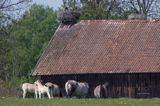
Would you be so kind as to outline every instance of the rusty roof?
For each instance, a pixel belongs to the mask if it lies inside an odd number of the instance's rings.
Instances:
[[[74,74],[107,73],[145,73],[160,72],[160,21],[136,20],[85,20],[87,21],[82,21],[70,27],[66,26],[62,27],[63,28],[59,27],[50,42],[47,49],[44,52],[40,58],[37,64],[33,70],[32,75],[53,75],[70,74]]]

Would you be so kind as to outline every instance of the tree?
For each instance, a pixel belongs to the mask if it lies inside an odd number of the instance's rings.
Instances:
[[[123,12],[121,7],[120,6],[120,2],[119,2],[116,0],[63,0],[63,4],[62,8],[69,7],[70,10],[76,11],[80,11],[81,13],[81,19],[113,19],[122,18],[123,16]],[[65,9],[60,9],[63,10]]]
[[[32,1],[30,0],[15,0],[17,1],[11,0],[1,0],[0,3],[0,11],[6,11],[4,12],[9,11],[13,11],[21,9],[27,6],[24,6],[30,2]]]
[[[16,20],[15,16],[16,15],[12,14],[18,11],[20,11],[27,7],[28,7],[29,3],[30,5],[31,0],[0,0],[0,79],[7,80],[8,80],[12,73],[9,71],[11,71],[10,64],[10,59],[9,57],[10,53],[9,53],[12,48],[13,42],[12,42],[10,34],[11,34],[11,28],[9,28],[9,24],[13,22],[12,21]],[[18,16],[17,14],[16,17]]]
[[[17,52],[18,58],[17,57],[19,64],[22,64],[18,67],[19,71],[19,76],[24,75],[25,75],[31,72],[31,71],[35,65],[40,55],[46,46],[47,46],[48,42],[54,33],[57,28],[58,24],[57,20],[56,19],[56,12],[55,12],[50,8],[46,7],[48,8],[42,7],[44,6],[33,5],[29,11],[25,13],[24,17],[19,21],[19,25],[15,28],[20,30],[16,30],[14,33],[16,36],[18,46],[16,47],[18,54]],[[27,66],[28,68],[25,67]]]
[[[21,10],[25,9],[25,8],[29,7],[30,4],[32,0],[0,0],[0,27],[7,24],[7,23],[13,21],[11,20],[16,20],[17,17],[20,16]]]
[[[65,9],[66,7],[71,10],[75,11],[80,10],[81,6],[81,4],[80,0],[63,0],[63,3],[62,8]]]
[[[158,0],[63,0],[64,5],[62,6],[63,8],[67,6],[70,9],[75,11],[76,10],[81,11],[82,15],[81,14],[81,19],[127,19],[127,16],[132,13],[142,14],[147,16],[148,18],[155,19],[160,18],[160,1]]]
[[[124,7],[124,10],[136,13],[145,15],[149,17],[150,18],[154,18],[152,19],[159,18],[160,16],[160,1],[158,0],[121,0],[122,6],[123,9]]]
[[[9,32],[7,28],[3,27],[1,27],[0,30],[0,79],[4,80],[8,80],[8,79],[10,75],[9,71],[8,70],[9,65],[9,61],[8,57],[9,51],[11,48],[11,44],[9,39],[10,37],[9,36]]]
[[[83,6],[82,9],[83,7],[81,19],[103,19],[107,18],[107,13],[103,7],[104,4],[97,3],[96,1],[91,1],[87,2],[83,2]]]
[[[29,78],[31,73],[31,71],[35,66],[37,62],[37,61],[41,54],[47,46],[48,43],[58,26],[59,24],[57,21],[56,16],[56,12],[51,9],[51,8],[38,5],[33,5],[29,10],[25,12],[21,19],[14,21],[5,27],[10,31],[9,36],[10,48],[8,52],[7,50],[7,57],[8,61],[7,62],[4,66],[8,66],[7,71],[5,70],[1,71],[4,73],[9,73],[9,78],[12,79],[13,77],[20,78]],[[8,48],[4,46],[2,46],[5,48]],[[9,66],[6,65],[9,64]]]

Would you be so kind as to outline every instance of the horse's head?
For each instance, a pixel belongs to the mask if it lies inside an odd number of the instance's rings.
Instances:
[[[50,82],[48,82],[44,84],[46,85],[44,86],[50,87],[54,87],[54,84]]]
[[[71,90],[75,90],[78,86],[78,82],[74,80],[70,80],[68,81],[69,87]]]
[[[74,80],[70,80],[68,81],[67,81],[66,85],[67,89],[66,87],[67,91],[67,95],[69,96],[72,96],[73,92],[74,93],[78,86],[78,82],[77,82]]]
[[[105,82],[103,85],[104,88],[107,88],[109,86],[109,82]]]
[[[35,81],[34,83],[36,86],[41,85],[42,81],[40,80]]]

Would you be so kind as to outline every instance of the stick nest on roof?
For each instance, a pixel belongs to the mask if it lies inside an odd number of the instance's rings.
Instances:
[[[72,25],[77,23],[79,19],[81,14],[80,13],[80,12],[68,10],[68,9],[64,11],[58,13],[58,20],[64,25]]]

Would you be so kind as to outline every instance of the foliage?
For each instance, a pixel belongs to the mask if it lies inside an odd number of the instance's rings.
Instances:
[[[10,61],[9,57],[9,53],[12,47],[11,36],[10,37],[11,32],[8,26],[12,21],[13,17],[14,17],[13,12],[22,10],[22,8],[27,7],[29,4],[31,0],[15,0],[17,1],[9,0],[0,0],[0,80],[6,80],[4,81],[11,79],[10,77],[12,76]]]
[[[159,7],[160,1],[158,0],[63,0],[63,4],[62,8],[69,7],[69,9],[74,10],[74,11],[77,10],[82,12],[81,20],[82,19],[127,19],[127,17],[130,13],[134,13],[143,14],[147,16],[147,17],[152,19],[156,19],[160,17],[160,5]]]
[[[0,78],[4,80],[7,80],[10,74],[8,70],[8,66],[9,62],[8,55],[11,48],[11,44],[9,39],[10,39],[8,31],[6,28],[2,27],[1,29],[0,27]]]
[[[63,2],[62,8],[63,8],[67,7],[68,9],[76,11],[75,10],[77,11],[78,9],[79,11],[81,7],[81,3],[80,0],[62,0]]]
[[[106,7],[104,8],[104,4],[106,6],[105,4],[107,1],[104,3],[103,0],[100,0],[98,3],[97,0],[88,1],[84,0],[82,0],[83,6],[84,4],[81,18],[84,19],[107,19],[107,14],[108,16],[106,9],[105,11]]]
[[[116,19],[125,18],[123,14],[125,14],[125,12],[124,12],[122,7],[119,5],[121,5],[119,1],[115,0],[63,0],[64,6],[63,4],[62,8],[69,7],[70,10],[76,11],[80,11],[81,13],[81,19],[85,20],[87,19],[91,19],[89,20],[93,19],[95,20],[98,19]],[[64,9],[59,9],[62,10]]]
[[[37,61],[40,56],[40,55],[46,47],[48,43],[48,42],[54,33],[58,25],[58,23],[56,19],[56,12],[54,12],[51,8],[47,7],[46,8],[42,6],[34,5],[33,5],[30,10],[25,13],[22,19],[16,22],[16,24],[14,24],[11,26],[12,30],[12,36],[14,44],[13,43],[13,48],[10,53],[11,59],[12,62],[13,60],[13,66],[14,76],[16,75],[17,77],[28,76],[30,75],[31,71],[37,62]]]
[[[13,21],[13,22],[6,26],[6,29],[10,32],[6,34],[2,34],[5,35],[0,37],[7,37],[8,35],[8,39],[3,40],[3,46],[0,47],[0,51],[1,49],[7,57],[5,58],[5,55],[0,56],[4,58],[6,59],[1,59],[0,60],[3,61],[7,59],[7,62],[3,64],[4,67],[8,67],[6,69],[2,67],[1,66],[2,70],[0,72],[2,72],[0,78],[4,79],[3,76],[7,76],[7,74],[9,74],[7,79],[4,80],[11,80],[13,82],[22,82],[25,80],[17,80],[17,78],[20,79],[30,80],[31,72],[31,71],[34,67],[36,65],[37,61],[41,54],[47,46],[48,42],[51,38],[58,26],[58,23],[56,17],[56,12],[51,9],[51,8],[38,5],[34,5],[27,11],[26,11],[21,19]],[[5,40],[9,41],[9,45],[7,45]],[[7,49],[7,51],[3,51],[3,48]]]

